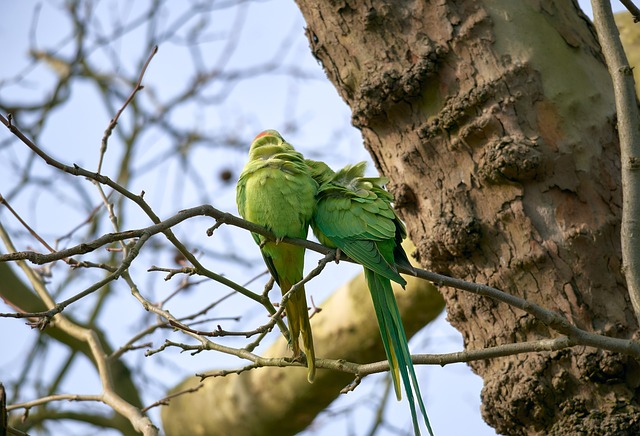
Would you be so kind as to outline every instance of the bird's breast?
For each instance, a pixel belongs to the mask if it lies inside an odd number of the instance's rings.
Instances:
[[[246,182],[246,204],[251,205],[248,209],[246,218],[250,221],[265,226],[275,233],[276,237],[306,237],[308,223],[313,212],[315,190],[311,179],[306,179],[304,174],[292,174],[283,172],[276,168],[266,167],[257,171]]]

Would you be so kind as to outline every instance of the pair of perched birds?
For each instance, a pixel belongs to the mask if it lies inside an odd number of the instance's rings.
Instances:
[[[363,265],[365,277],[370,291],[392,376],[397,398],[401,400],[401,385],[408,396],[415,432],[419,434],[416,400],[428,430],[432,433],[420,393],[405,333],[390,282],[392,280],[404,286],[407,282],[398,274],[397,265],[412,269],[401,243],[406,235],[406,230],[391,206],[392,196],[382,187],[387,181],[384,177],[364,178],[365,161],[335,172],[324,163],[305,159],[276,130],[267,130],[257,135],[251,144],[248,161],[241,174],[237,185],[236,198],[239,212],[247,221],[264,226],[278,238],[273,240],[254,233],[253,237],[259,245],[268,268],[284,295],[294,285],[303,279],[304,247],[279,242],[283,237],[307,238],[309,224],[321,244],[339,249],[351,258]],[[290,344],[296,357],[302,356],[298,336],[302,336],[308,370],[308,380],[312,382],[316,373],[313,339],[309,319],[305,292],[303,288],[296,291],[286,303],[285,307],[290,333]]]

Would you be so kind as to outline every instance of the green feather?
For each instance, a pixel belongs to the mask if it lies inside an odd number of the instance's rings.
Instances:
[[[302,155],[283,139],[276,130],[267,130],[256,136],[250,147],[249,160],[240,175],[236,190],[236,200],[239,212],[246,220],[263,226],[274,233],[278,240],[272,241],[259,234],[253,234],[254,240],[260,245],[262,254],[269,271],[281,289],[283,295],[289,291],[291,287],[302,280],[304,264],[304,248],[278,242],[285,237],[306,238],[310,221],[315,207],[315,196],[319,185],[312,177]],[[308,378],[311,383],[315,376],[315,355],[304,286],[287,301],[285,307],[290,333],[290,343],[296,358],[301,355],[299,340],[301,335],[307,358]]]
[[[314,233],[320,242],[330,247],[338,248],[354,260],[362,264],[374,307],[397,398],[401,399],[401,389],[405,390],[409,402],[415,434],[419,436],[418,409],[430,434],[433,434],[421,395],[397,304],[390,281],[394,281],[404,286],[407,282],[398,274],[397,265],[413,270],[401,245],[407,231],[391,206],[392,196],[382,186],[387,182],[387,178],[364,178],[365,161],[334,173],[325,163],[306,160],[312,176],[319,184],[316,208],[311,224]]]

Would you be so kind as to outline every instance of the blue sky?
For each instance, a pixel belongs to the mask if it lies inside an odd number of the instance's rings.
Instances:
[[[172,122],[185,127],[193,127],[212,137],[245,139],[266,128],[275,128],[287,133],[287,138],[309,157],[321,157],[335,166],[368,159],[359,132],[350,126],[350,112],[310,53],[303,32],[304,23],[293,2],[249,2],[244,10],[225,11],[219,16],[208,52],[207,62],[229,71],[261,65],[276,57],[286,66],[270,74],[248,80],[233,89],[222,103],[186,107],[174,115]],[[218,180],[219,171],[229,168],[236,173],[245,162],[245,150],[231,151],[213,146],[196,150],[194,171],[206,185],[204,190],[193,180],[183,177],[181,162],[175,159],[157,162],[153,159],[174,147],[169,138],[150,132],[136,152],[137,168],[142,175],[133,182],[132,191],[146,190],[148,200],[161,215],[167,216],[181,209],[207,202],[236,214],[233,189]],[[482,421],[479,413],[481,381],[463,364],[443,367],[419,367],[419,375],[432,423],[438,435],[489,435],[495,432]],[[53,114],[38,143],[60,159],[93,169],[97,166],[100,138],[112,114],[108,112],[91,86],[80,83],[74,89],[70,103]],[[37,188],[25,191],[12,202],[41,234],[52,238],[83,220],[87,213],[55,172],[36,161],[35,168],[45,178],[56,178],[60,185],[55,195],[47,195]],[[0,26],[4,60],[0,65],[0,81],[13,77],[28,66],[28,38],[34,2],[5,1]],[[177,41],[169,41],[160,47],[145,76],[144,84],[165,102],[182,90],[191,66],[189,56]],[[191,373],[211,368],[212,355],[186,356],[173,354],[162,362],[135,356],[127,358],[131,365],[142,365],[165,382],[146,392],[146,401],[150,403],[163,395],[163,389]],[[3,348],[16,351],[0,355],[0,380],[10,378],[33,342],[34,332],[19,321],[0,318],[0,329]],[[443,353],[463,349],[460,336],[442,317],[411,340],[412,351],[422,353]],[[96,50],[95,62],[105,73],[131,75],[138,71],[135,61],[146,53],[139,34],[133,33],[113,44],[114,50],[126,61],[116,69],[111,65],[108,51]],[[142,312],[123,285],[119,283],[118,298],[109,301],[105,313],[117,314],[125,321],[113,331],[113,342],[124,342],[137,330]],[[53,79],[51,69],[39,67],[25,75],[26,79],[17,85],[0,87],[0,96],[3,100],[38,101]],[[48,47],[66,36],[54,3],[44,1],[36,34],[39,46]],[[7,165],[0,173],[0,193],[5,195],[17,187],[20,167],[28,157],[28,151],[15,147],[0,149],[0,157]],[[384,376],[371,376],[354,393],[342,397],[331,407],[334,413],[359,402],[366,402],[358,411],[358,420],[371,418],[372,410],[365,400],[380,389]],[[248,248],[246,257],[252,260],[251,275],[263,269],[258,252],[247,233],[221,228],[221,243]],[[346,278],[357,273],[358,268],[341,263],[334,279],[312,282],[308,288],[317,303]],[[344,434],[348,428],[347,415],[322,414],[308,434]],[[86,362],[79,361],[77,371],[87,378],[64,381],[62,387],[66,392],[95,393],[98,384]],[[407,404],[391,401],[388,406],[395,424],[406,430],[410,429]],[[249,274],[246,269],[211,257],[211,265],[239,282]],[[140,2],[131,2],[128,10],[109,10],[115,2],[101,2],[105,24],[114,17],[135,16]],[[105,165],[105,174],[114,174],[122,145],[114,134]],[[176,313],[187,312],[206,295],[201,289],[171,308]],[[196,231],[201,236],[208,223],[197,220],[195,228],[177,228],[178,234],[188,240],[197,240]],[[230,307],[237,312],[248,311],[245,320],[250,323],[263,315],[250,308],[243,309],[241,299],[234,299]],[[240,43],[227,57],[221,37],[238,32]],[[125,224],[132,226],[149,224],[142,215],[132,210]],[[52,371],[65,359],[54,350],[45,371]],[[20,229],[3,210],[0,220],[11,229]],[[235,359],[221,359],[217,365],[237,366]],[[304,80],[285,73],[295,67]],[[61,44],[59,54],[69,56],[68,45]],[[20,241],[22,250],[34,243],[26,238]],[[225,91],[214,87],[206,91],[214,96]],[[141,92],[140,100],[151,106],[152,101]],[[580,1],[581,6],[590,14],[589,2]],[[154,282],[159,294],[169,291]],[[283,49],[280,41],[289,37],[289,45]],[[318,260],[310,255],[307,269]],[[129,128],[127,118],[123,117],[121,128]],[[6,132],[0,135],[0,142],[8,138]],[[168,21],[175,11],[166,10]],[[136,271],[146,278],[144,267]],[[144,173],[153,162],[154,170]],[[0,312],[9,310],[0,303]],[[393,434],[382,429],[381,435]],[[615,2],[616,11],[622,8]]]

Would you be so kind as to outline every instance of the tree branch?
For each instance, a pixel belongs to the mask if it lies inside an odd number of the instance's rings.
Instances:
[[[85,401],[102,402],[102,397],[99,395],[91,395],[69,394],[57,394],[43,397],[33,400],[21,403],[17,403],[6,407],[8,411],[19,409],[26,409],[56,401]]]
[[[103,391],[100,397],[103,402],[108,405],[117,413],[127,418],[134,428],[145,435],[154,436],[158,434],[158,430],[147,416],[142,413],[139,409],[124,399],[116,392],[115,385],[111,371],[111,365],[103,347],[99,336],[95,331],[78,325],[63,316],[58,316],[55,321],[57,327],[71,336],[87,344],[90,349],[92,358],[99,375]],[[21,260],[17,263],[27,276],[35,290],[50,310],[55,310],[55,303],[38,275]],[[0,225],[4,243],[9,251],[15,251],[13,244]]]
[[[613,338],[585,331],[573,325],[563,316],[516,296],[486,285],[469,282],[435,273],[418,268],[411,269],[398,268],[401,272],[419,277],[440,286],[446,286],[494,299],[520,309],[534,316],[547,325],[562,334],[566,335],[573,340],[578,340],[580,344],[598,347],[626,354],[640,357],[640,349],[634,341]],[[48,255],[48,259],[58,259],[71,252],[77,252],[82,248],[92,247],[96,248],[102,243],[127,236],[136,235],[148,235],[160,233],[178,223],[195,216],[203,215],[215,218],[217,222],[232,225],[267,237],[275,240],[275,236],[268,230],[229,213],[223,212],[209,205],[203,205],[181,211],[172,217],[153,226],[141,229],[106,235],[94,241]],[[335,255],[335,250],[314,242],[303,239],[293,238],[284,238],[281,242],[301,246],[329,257],[324,258],[318,268],[312,271],[305,279],[309,280],[321,271],[324,267]],[[276,320],[280,320],[283,310],[283,306],[269,314]],[[242,293],[252,295],[254,300],[261,301],[262,297],[245,289]],[[16,256],[20,258],[39,258],[33,254]],[[240,286],[225,278],[224,282],[230,282],[236,290]],[[296,287],[292,287],[288,294],[295,292]],[[341,258],[345,261],[354,262],[347,258]],[[72,301],[76,301],[78,296],[74,296]],[[0,255],[0,261],[10,259],[4,259]],[[197,269],[198,273],[202,275],[202,271]],[[290,298],[286,294],[283,298]],[[117,270],[122,271],[122,267]]]
[[[147,69],[152,59],[158,51],[158,45],[155,45],[143,66],[139,75],[138,80],[129,96],[125,101],[114,117],[113,117],[104,133],[101,143],[101,146],[99,156],[100,156],[98,166],[97,172],[100,173],[102,168],[103,160],[107,149],[108,139],[112,133],[113,130],[116,126],[119,118],[125,109],[134,98],[137,93],[144,88],[142,85],[142,80]]]
[[[620,1],[627,9],[632,15],[634,20],[634,23],[637,23],[640,19],[640,9],[630,0],[620,0]],[[594,14],[595,16],[595,12],[594,10]]]
[[[630,297],[637,320],[640,324],[640,255],[640,186],[640,123],[633,75],[620,40],[609,0],[592,0],[594,22],[612,80],[616,107],[621,154],[623,209],[621,223],[621,239],[623,267]]]

